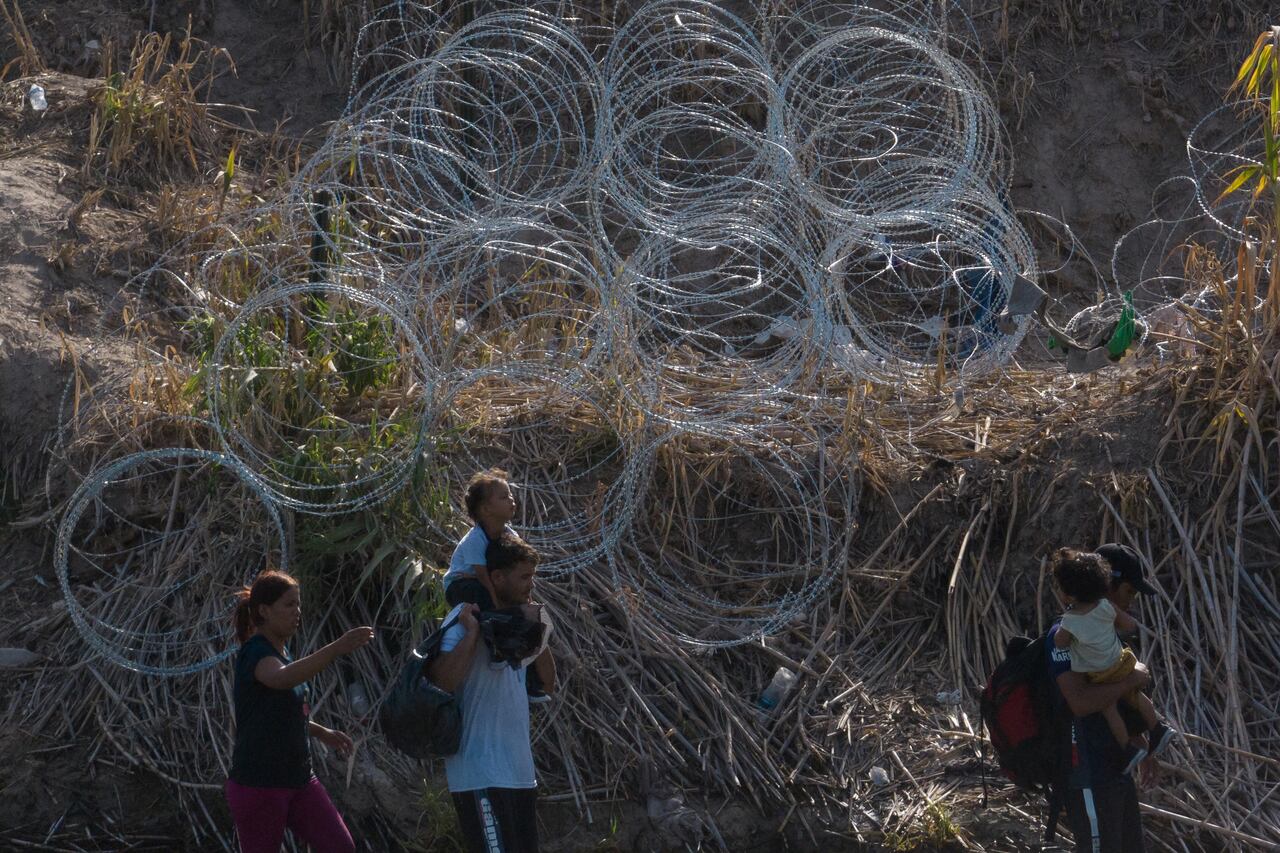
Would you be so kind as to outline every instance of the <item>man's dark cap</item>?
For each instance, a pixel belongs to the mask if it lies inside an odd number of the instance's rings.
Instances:
[[[1146,580],[1145,572],[1141,559],[1131,547],[1122,544],[1108,543],[1097,548],[1096,553],[1105,558],[1112,569],[1112,581],[1126,581],[1142,594],[1154,595],[1157,590]]]

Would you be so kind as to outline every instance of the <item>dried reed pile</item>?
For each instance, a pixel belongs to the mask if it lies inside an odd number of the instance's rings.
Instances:
[[[1196,318],[1204,342],[1191,362],[1174,367],[1134,368],[1072,382],[1048,372],[1011,372],[974,391],[960,413],[922,382],[888,403],[856,391],[851,409],[831,416],[851,419],[859,442],[847,452],[867,471],[862,534],[834,584],[802,615],[762,642],[709,653],[672,639],[672,631],[715,641],[705,624],[668,613],[656,620],[643,589],[623,585],[601,564],[544,582],[540,594],[554,613],[564,686],[556,705],[535,723],[536,751],[547,796],[573,800],[587,816],[604,800],[648,794],[657,779],[698,799],[741,798],[821,834],[922,841],[942,824],[968,838],[970,849],[1015,849],[1034,833],[1035,804],[995,783],[993,800],[1029,814],[1022,836],[980,841],[971,825],[983,821],[976,694],[1008,635],[1045,626],[1054,611],[1043,576],[1043,557],[1061,542],[1125,541],[1151,560],[1161,592],[1140,614],[1150,629],[1142,651],[1158,676],[1157,701],[1189,735],[1171,756],[1166,783],[1148,798],[1159,849],[1265,848],[1280,841],[1280,817],[1268,796],[1280,779],[1275,702],[1280,655],[1273,632],[1280,596],[1273,558],[1277,550],[1275,421],[1280,377],[1273,300],[1251,324],[1232,314]],[[46,667],[14,682],[4,715],[6,726],[42,743],[73,744],[85,760],[142,766],[173,787],[201,844],[227,843],[215,801],[228,758],[229,679],[224,667],[177,679],[148,679],[89,656],[62,609],[31,624],[8,627],[39,648],[60,650]],[[408,531],[361,518],[362,525],[299,524],[295,532],[310,616],[299,648],[318,646],[352,623],[375,623],[380,637],[357,669],[318,678],[318,718],[349,726],[362,742],[358,757],[346,767],[327,757],[323,772],[386,799],[385,779],[410,788],[421,772],[389,751],[368,721],[352,721],[345,697],[357,680],[376,698],[425,613],[437,608],[436,578],[351,562],[372,532],[394,541]],[[717,478],[693,448],[671,449],[685,476],[662,481],[639,511],[658,525],[687,495]],[[798,687],[778,712],[765,716],[754,705],[759,692],[779,664],[800,674]],[[703,840],[733,847],[709,810],[701,811]],[[398,509],[411,518],[440,495],[425,487]],[[503,407],[490,401],[488,420],[471,428],[501,434]],[[698,547],[676,526],[667,541],[674,552]],[[420,550],[439,559],[450,543],[439,538]],[[558,416],[588,422],[597,415],[582,407]],[[570,456],[568,447],[536,446],[526,452]],[[385,844],[401,826],[366,820],[361,827],[383,826]],[[870,781],[873,765],[889,771],[886,787]],[[960,689],[958,706],[933,696]],[[138,386],[147,403],[158,384]],[[468,470],[441,474],[455,484]],[[193,624],[218,614],[190,614]]]

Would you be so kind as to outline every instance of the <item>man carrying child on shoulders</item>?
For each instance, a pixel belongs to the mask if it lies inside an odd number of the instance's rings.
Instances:
[[[480,611],[490,611],[495,607],[487,586],[487,549],[504,534],[516,535],[509,523],[515,515],[517,505],[506,471],[494,468],[474,474],[468,482],[464,496],[465,510],[474,524],[457,544],[451,558],[449,568],[444,577],[445,599],[451,607],[463,603],[476,604]],[[533,704],[543,704],[550,701],[547,691],[543,689],[537,668],[529,668],[526,679],[527,701]]]
[[[464,839],[472,853],[537,853],[538,844],[535,810],[536,780],[531,748],[529,705],[525,690],[525,669],[531,667],[537,671],[544,690],[553,691],[556,685],[555,663],[546,642],[551,628],[541,608],[530,601],[539,554],[512,532],[504,532],[487,546],[485,571],[479,578],[492,606],[483,612],[476,603],[460,602],[447,617],[440,655],[428,665],[430,682],[458,696],[463,724],[459,751],[445,759],[447,779]]]

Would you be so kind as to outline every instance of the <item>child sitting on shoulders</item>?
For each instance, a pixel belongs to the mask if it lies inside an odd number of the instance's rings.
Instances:
[[[483,610],[492,609],[493,603],[481,579],[486,566],[486,549],[505,532],[513,532],[508,524],[515,514],[516,504],[505,470],[490,469],[471,476],[464,494],[465,510],[475,525],[459,541],[452,555],[444,580],[446,601],[452,608],[461,602],[474,603]]]
[[[491,611],[495,606],[487,584],[487,549],[505,536],[516,537],[509,523],[515,515],[516,501],[505,471],[494,468],[474,474],[468,482],[464,496],[465,510],[475,525],[457,543],[444,579],[446,601],[452,608],[463,602],[477,605],[481,611]],[[526,669],[528,698],[532,704],[548,703],[551,699],[544,690],[535,668]]]
[[[1106,560],[1098,554],[1062,547],[1053,556],[1052,571],[1058,595],[1066,609],[1054,638],[1056,647],[1069,649],[1073,671],[1081,673],[1092,683],[1116,683],[1133,672],[1138,658],[1122,644],[1118,634],[1131,634],[1137,631],[1138,623],[1131,615],[1117,609],[1106,596],[1111,588],[1112,570]],[[1177,732],[1159,719],[1151,700],[1140,691],[1136,690],[1121,700],[1138,711],[1145,724],[1150,742],[1131,735],[1115,703],[1102,712],[1115,738],[1126,753],[1125,773],[1130,774],[1147,755],[1161,752]]]

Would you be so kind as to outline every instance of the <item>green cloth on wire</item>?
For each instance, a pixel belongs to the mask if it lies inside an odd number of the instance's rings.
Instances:
[[[1132,291],[1125,291],[1123,295],[1125,304],[1116,327],[1107,344],[1108,352],[1112,359],[1117,359],[1125,354],[1134,340],[1136,312],[1133,306]]]

